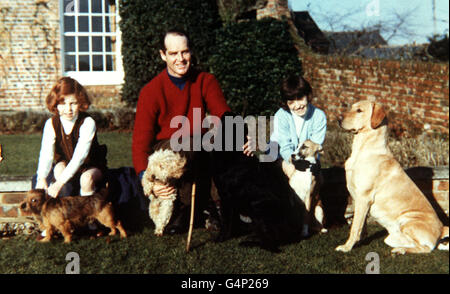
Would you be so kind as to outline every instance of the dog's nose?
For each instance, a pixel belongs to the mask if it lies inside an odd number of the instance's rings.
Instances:
[[[20,206],[20,209],[24,210],[26,207],[26,203],[22,203]]]
[[[337,121],[340,126],[343,120],[343,117],[344,116],[340,115],[337,117]]]

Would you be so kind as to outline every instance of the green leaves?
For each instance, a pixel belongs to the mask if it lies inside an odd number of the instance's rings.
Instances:
[[[273,19],[268,18],[258,21],[254,20],[235,24],[224,27],[217,32],[216,46],[209,60],[211,72],[215,74],[221,85],[228,103],[233,110],[242,115],[269,115],[274,113],[278,107],[280,96],[279,88],[282,80],[288,73],[301,73],[301,64],[297,56],[297,52],[290,37],[287,23]]]
[[[136,104],[140,90],[143,86],[164,69],[165,65],[159,56],[159,44],[161,36],[166,30],[175,27],[184,29],[190,36],[192,49],[200,67],[209,71],[217,77],[230,107],[236,112],[243,115],[272,115],[278,107],[280,96],[279,90],[282,79],[290,73],[302,73],[301,65],[286,22],[269,18],[222,25],[215,0],[204,1],[200,0],[183,1],[169,0],[135,1],[122,1],[120,6],[122,39],[122,51],[125,74],[125,83],[122,89],[122,99],[132,106]]]
[[[176,27],[185,30],[190,36],[192,49],[200,65],[205,64],[215,40],[214,31],[221,25],[215,0],[192,0],[188,1],[168,0],[136,0],[132,1],[121,1],[120,10],[121,20],[120,25],[122,36],[122,52],[125,75],[125,83],[122,89],[122,99],[131,105],[135,105],[141,88],[166,67],[159,55],[159,43],[162,36],[167,30]]]

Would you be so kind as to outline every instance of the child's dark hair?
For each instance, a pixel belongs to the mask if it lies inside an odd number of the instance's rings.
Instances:
[[[305,96],[307,97],[308,103],[312,101],[312,89],[308,81],[305,80],[302,76],[294,75],[290,75],[282,81],[281,88],[281,96],[282,100],[281,103],[281,107],[288,110],[287,103],[288,100],[294,100],[299,99]]]
[[[46,99],[46,105],[50,112],[58,114],[57,105],[63,101],[65,96],[73,94],[78,102],[80,111],[86,111],[91,104],[88,96],[87,92],[84,87],[75,80],[69,77],[61,77],[56,83],[51,90]]]

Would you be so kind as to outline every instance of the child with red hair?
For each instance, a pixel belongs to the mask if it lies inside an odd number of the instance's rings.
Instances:
[[[36,188],[46,189],[49,195],[53,197],[72,195],[88,196],[94,194],[97,184],[102,181],[106,168],[106,146],[98,144],[96,133],[96,124],[93,118],[86,113],[90,103],[87,90],[75,80],[69,77],[63,77],[56,82],[46,99],[47,108],[54,115],[47,120],[44,127],[38,166]],[[54,182],[50,183],[52,179],[51,172],[52,170]]]

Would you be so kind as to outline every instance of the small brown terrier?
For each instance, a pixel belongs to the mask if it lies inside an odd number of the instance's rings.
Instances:
[[[64,237],[64,242],[67,243],[71,242],[74,229],[81,226],[85,225],[91,221],[97,220],[102,224],[111,229],[110,235],[116,235],[116,228],[118,229],[122,238],[128,237],[120,221],[115,219],[113,208],[110,202],[105,201],[107,194],[107,189],[103,189],[91,196],[70,196],[53,198],[47,195],[45,190],[41,189],[35,189],[29,191],[26,198],[20,205],[20,209],[24,212],[31,213],[35,220],[38,222],[41,229],[46,231],[46,236],[40,241],[45,242],[50,241],[53,233],[58,229]]]

